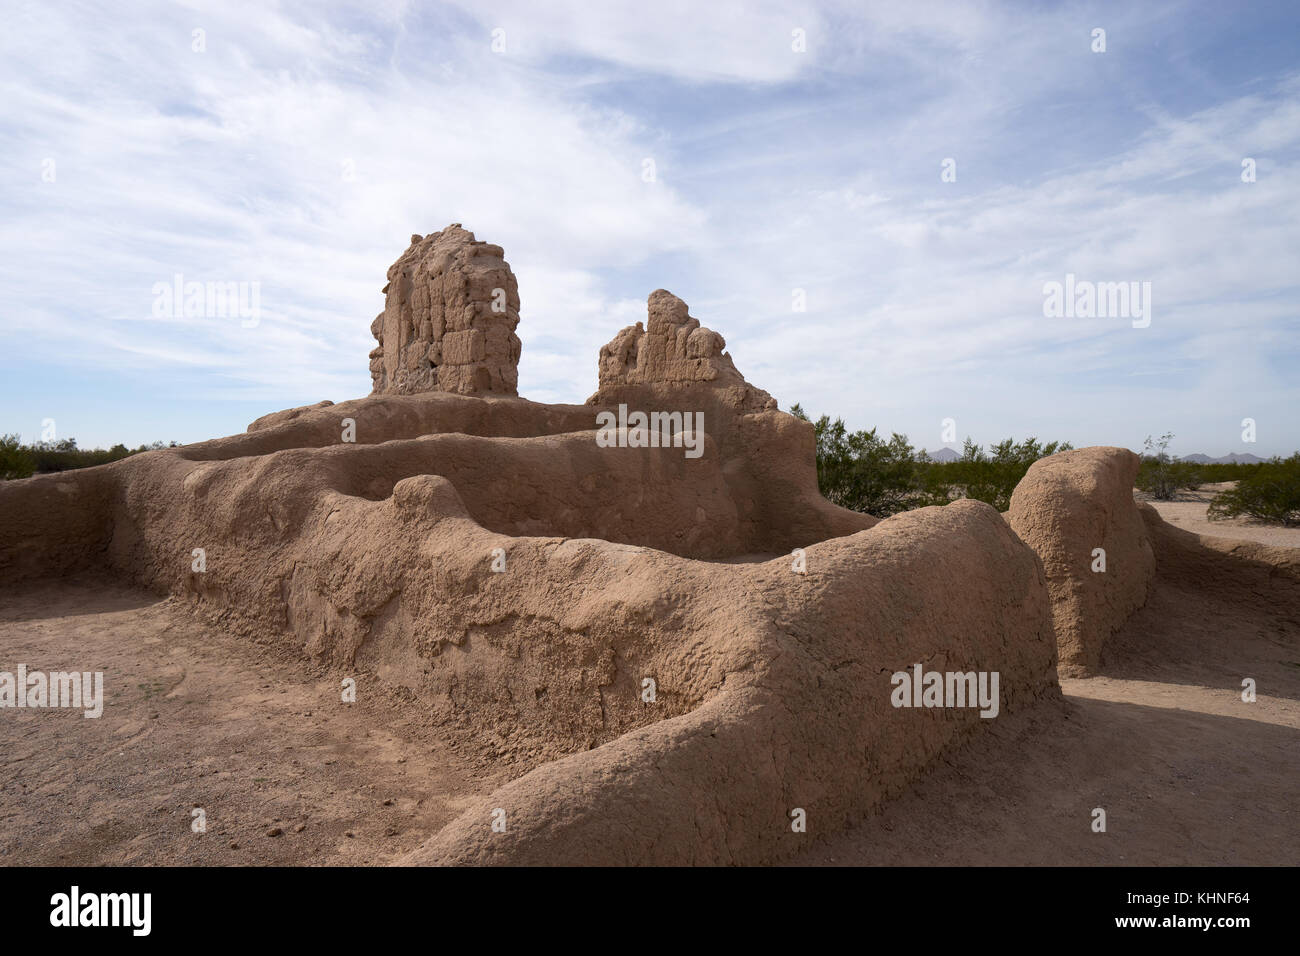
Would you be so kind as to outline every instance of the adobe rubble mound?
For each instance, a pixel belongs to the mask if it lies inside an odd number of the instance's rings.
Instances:
[[[516,396],[521,343],[516,334],[520,306],[517,283],[500,246],[475,240],[474,235],[456,223],[428,236],[413,235],[410,246],[387,271],[386,306],[370,327],[379,345],[369,354],[374,393],[408,394],[433,391],[467,394],[490,393]]]

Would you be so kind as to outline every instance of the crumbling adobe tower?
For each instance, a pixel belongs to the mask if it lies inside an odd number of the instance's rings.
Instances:
[[[587,404],[661,400],[669,407],[676,401],[698,400],[702,394],[720,401],[732,411],[742,413],[776,410],[778,404],[768,393],[749,384],[735,366],[722,336],[689,315],[687,303],[666,290],[660,288],[649,295],[647,323],[623,328],[612,341],[602,347],[599,354],[599,389]]]
[[[515,396],[521,344],[515,332],[519,319],[518,286],[500,246],[478,241],[458,223],[425,237],[413,234],[410,247],[387,271],[386,306],[370,327],[379,345],[369,354],[374,393],[408,394],[435,391],[465,394],[492,393]]]

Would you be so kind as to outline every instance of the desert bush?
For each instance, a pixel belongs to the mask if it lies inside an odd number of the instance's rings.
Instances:
[[[965,441],[961,458],[949,463],[932,463],[930,467],[940,472],[943,478],[935,484],[946,483],[952,490],[948,500],[964,497],[984,501],[1000,511],[1008,510],[1012,493],[1031,465],[1039,459],[1074,447],[1068,442],[1050,442],[1044,445],[1032,436],[1017,444],[1011,437],[993,445],[987,453],[968,437]]]
[[[1259,468],[1263,463],[1212,462],[1199,465],[1198,469],[1202,483],[1218,483],[1240,480]]]
[[[1144,443],[1144,449],[1136,482],[1138,488],[1158,500],[1172,500],[1180,489],[1196,490],[1208,480],[1205,466],[1193,462],[1183,461],[1168,453],[1167,448],[1174,435],[1166,432],[1158,440],[1148,436]]]
[[[917,453],[905,436],[894,432],[888,442],[877,435],[877,430],[849,432],[842,420],[823,415],[814,424],[817,442],[817,466],[819,487],[824,497],[840,506],[882,517],[929,505],[942,505],[961,498],[971,498],[987,502],[1000,511],[1008,510],[1012,492],[1032,463],[1038,459],[1073,447],[1067,442],[1040,443],[1033,437],[1018,443],[1009,438],[992,446],[988,452],[967,437],[960,460],[939,463]],[[796,417],[810,421],[798,404],[790,410]]]
[[[29,451],[20,442],[20,436],[15,434],[0,436],[0,480],[6,480],[29,477],[35,470],[36,464]]]
[[[1251,470],[1237,480],[1235,487],[1219,493],[1210,503],[1207,514],[1209,520],[1220,520],[1232,517],[1244,516],[1288,526],[1300,525],[1300,452],[1284,460],[1277,458],[1261,464],[1242,466]]]
[[[1198,463],[1179,460],[1174,463],[1174,470],[1175,480],[1179,487],[1192,491],[1197,491],[1205,481],[1203,467]]]
[[[130,449],[120,443],[108,449],[79,449],[75,438],[62,439],[56,442],[43,441],[23,446],[18,435],[6,435],[0,443],[0,477],[6,480],[27,477],[34,473],[47,473],[71,470],[114,462],[138,453],[167,447],[160,441]],[[172,448],[178,443],[170,442]]]
[[[905,435],[894,433],[888,441],[879,437],[876,430],[849,432],[841,419],[831,420],[824,414],[815,422],[817,475],[821,493],[830,501],[843,507],[883,517],[919,506],[924,495],[915,452]],[[811,421],[797,404],[790,411],[797,417]]]
[[[37,473],[59,472],[112,462],[126,457],[132,453],[121,444],[116,445],[109,449],[78,449],[75,437],[52,442],[38,442],[29,447],[35,460]]]
[[[1152,494],[1162,500],[1168,500],[1175,496],[1179,490],[1197,490],[1205,482],[1203,466],[1197,463],[1171,458],[1162,465],[1152,460],[1146,462],[1147,471],[1152,487],[1161,487],[1166,498]],[[1139,470],[1138,488],[1142,489],[1143,477],[1142,466]]]

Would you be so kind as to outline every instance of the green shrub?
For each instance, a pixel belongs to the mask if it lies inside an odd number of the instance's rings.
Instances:
[[[0,480],[7,480],[29,477],[35,470],[36,464],[28,449],[21,445],[19,435],[12,434],[0,436]]]
[[[963,497],[985,501],[1000,511],[1008,510],[1012,492],[1032,463],[1038,459],[1072,447],[1068,442],[1041,444],[1033,437],[1018,443],[1009,438],[993,446],[988,453],[967,437],[960,460],[942,463],[918,455],[905,436],[894,432],[888,442],[877,435],[877,430],[849,432],[840,418],[832,421],[825,414],[814,423],[818,479],[822,496],[843,507],[881,517],[925,506],[946,504]],[[798,404],[790,410],[797,417],[810,421]]]
[[[1234,488],[1220,492],[1210,503],[1206,517],[1213,520],[1244,516],[1288,526],[1300,525],[1300,452],[1284,460],[1277,458],[1261,464],[1242,466],[1250,471],[1238,479]]]
[[[1218,483],[1232,481],[1237,481],[1259,468],[1262,463],[1212,463],[1199,464],[1198,469],[1202,483]]]
[[[1032,464],[1039,459],[1074,447],[1068,442],[1051,442],[1044,445],[1032,437],[1017,444],[1011,437],[990,447],[990,452],[986,453],[968,437],[965,441],[961,458],[949,463],[932,463],[930,467],[937,470],[943,477],[935,484],[947,484],[950,490],[948,500],[964,497],[984,501],[1000,511],[1008,510],[1012,493]]]
[[[138,453],[168,447],[159,441],[130,450],[120,443],[108,449],[78,449],[75,437],[54,442],[44,441],[22,446],[19,435],[6,435],[0,442],[0,478],[5,480],[27,477],[34,473],[47,473],[71,470],[114,462]],[[171,442],[171,447],[177,447],[177,442]]]
[[[841,418],[832,421],[824,414],[814,424],[816,439],[816,458],[819,488],[826,499],[845,508],[884,517],[918,506],[923,495],[916,455],[905,435],[893,434],[888,441],[881,439],[874,428],[869,431],[848,432]],[[809,421],[799,404],[790,410],[797,417]]]
[[[1166,433],[1157,440],[1148,435],[1144,443],[1144,453],[1142,457],[1136,482],[1138,488],[1158,500],[1170,500],[1174,498],[1179,488],[1179,478],[1186,475],[1180,475],[1177,460],[1167,452],[1168,445],[1174,436],[1173,433]]]

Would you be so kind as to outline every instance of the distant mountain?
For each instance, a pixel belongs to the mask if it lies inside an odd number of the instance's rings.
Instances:
[[[950,462],[958,460],[961,456],[959,453],[949,448],[942,448],[933,453],[922,450],[921,456],[928,456],[931,460],[942,463]]]
[[[1267,460],[1251,454],[1239,454],[1233,453],[1217,458],[1212,458],[1200,452],[1183,456],[1178,460],[1200,464],[1253,464]],[[953,449],[944,447],[934,452],[923,450],[916,456],[920,459],[927,455],[931,460],[942,463],[952,462],[961,459],[961,454]]]
[[[1240,455],[1234,453],[1218,458],[1213,458],[1201,453],[1196,453],[1183,456],[1180,460],[1200,464],[1250,464],[1259,463],[1265,460],[1249,453]]]

